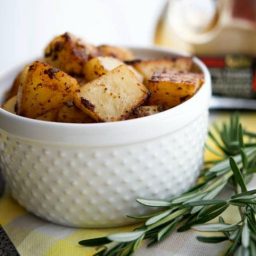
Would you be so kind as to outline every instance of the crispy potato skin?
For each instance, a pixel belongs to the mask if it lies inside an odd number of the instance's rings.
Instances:
[[[86,114],[81,110],[72,104],[64,104],[59,110],[58,112],[57,119],[58,122],[71,123],[92,123],[95,121],[92,119]]]
[[[81,87],[80,92],[77,93],[75,97],[75,101],[76,106],[89,115],[95,120],[104,122],[111,121],[117,121],[125,119],[135,108],[139,106],[145,101],[148,96],[148,91],[146,87],[138,81],[133,72],[126,65],[122,65],[102,76],[88,83]]]
[[[57,109],[53,109],[36,118],[37,120],[50,121],[68,123],[91,123],[95,121],[92,119],[82,111],[76,107],[74,106],[72,102],[69,102]]]
[[[150,91],[151,95],[149,99],[149,104],[152,105],[156,104],[157,105],[162,105],[166,108],[173,107],[181,103],[195,94],[195,93],[199,88],[203,82],[203,78],[202,75],[193,73],[169,72],[162,73],[155,73],[149,81],[148,80],[147,86]]]
[[[16,95],[12,97],[5,102],[2,107],[3,109],[11,113],[16,114],[16,107],[17,101],[17,97]]]
[[[147,81],[151,79],[152,75],[156,72],[162,72],[175,71],[173,70],[187,72],[191,69],[192,65],[192,58],[188,57],[187,58],[183,57],[181,58],[166,59],[146,60],[136,60],[125,62],[128,64],[132,65],[144,78],[144,82],[147,83]]]
[[[103,75],[117,67],[125,63],[115,58],[111,57],[95,57],[87,62],[84,67],[84,75],[87,81],[91,81]]]
[[[135,58],[133,54],[130,50],[124,48],[108,45],[101,45],[97,47],[98,51],[100,56],[107,56],[116,58],[122,61],[127,61],[132,60]]]
[[[36,118],[37,120],[48,121],[57,121],[57,117],[58,115],[59,109],[53,109],[41,115]]]
[[[53,66],[58,68],[71,75],[83,75],[83,69],[86,62],[91,58],[98,55],[98,51],[97,48],[90,44],[84,42],[78,38],[69,33],[65,33],[65,34],[55,37],[48,45],[45,50],[45,62]]]
[[[84,67],[84,75],[87,81],[91,81],[103,75],[117,67],[124,64],[125,63],[116,58],[110,57],[95,57],[87,62]],[[143,81],[143,77],[136,69],[131,66],[128,66],[129,68],[134,74],[138,80],[138,81],[142,83]]]
[[[148,116],[155,114],[160,112],[161,108],[160,106],[156,105],[152,105],[150,106],[140,106],[133,111],[133,116],[136,118]]]
[[[62,71],[47,64],[42,62],[36,61],[29,66],[25,67],[22,73],[22,77],[18,92],[17,99],[17,113],[20,115],[32,118],[36,118],[44,114],[53,109],[57,109],[64,103],[69,101],[73,101],[74,96],[75,92],[79,91],[79,86],[76,79],[73,78]]]

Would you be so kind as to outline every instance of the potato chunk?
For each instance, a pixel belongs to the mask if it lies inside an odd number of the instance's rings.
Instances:
[[[85,78],[89,81],[93,80],[103,75],[117,67],[123,64],[123,62],[115,58],[111,57],[96,57],[90,60],[85,64],[84,71]]]
[[[20,115],[33,118],[37,118],[38,116],[42,115],[51,110],[59,108],[64,103],[73,100],[75,92],[79,91],[79,86],[76,80],[62,71],[47,64],[37,61],[28,66],[23,70],[22,75],[23,79],[22,80],[18,91],[17,102],[17,113]]]
[[[186,72],[192,71],[191,70],[193,66],[193,62],[191,57],[178,57],[180,58],[176,58],[174,62],[174,68],[179,71]]]
[[[48,121],[57,121],[57,117],[58,115],[59,109],[53,109],[36,118],[37,120]]]
[[[102,56],[108,56],[116,58],[120,60],[125,61],[131,60],[135,58],[133,54],[130,50],[124,48],[108,45],[101,45],[97,47],[99,52],[99,55]]]
[[[62,107],[60,109],[57,116],[57,120],[58,122],[71,123],[90,123],[95,122],[90,117],[81,110],[72,104],[68,103],[70,104],[66,104]]]
[[[134,115],[136,118],[143,117],[159,113],[161,111],[161,107],[156,105],[153,105],[149,106],[140,106],[133,111]]]
[[[162,72],[174,70],[181,71],[188,71],[191,69],[192,65],[192,59],[190,58],[181,57],[181,58],[166,59],[146,60],[136,60],[128,62],[126,63],[131,65],[144,77],[144,81],[147,82],[147,80],[151,79],[153,73],[158,72]]]
[[[163,73],[155,73],[149,81],[148,80],[147,86],[150,90],[151,94],[149,101],[150,104],[158,104],[162,105],[167,108],[175,106],[181,103],[190,97],[196,92],[203,82],[203,76],[199,74],[193,73],[171,72],[165,72]]]
[[[16,76],[15,80],[14,80],[11,88],[7,94],[7,99],[9,99],[17,95],[19,86],[20,84],[21,76],[21,72]]]
[[[16,114],[16,110],[17,96],[14,96],[8,100],[3,104],[2,108],[7,111],[11,113]]]
[[[84,70],[84,75],[87,81],[91,81],[103,75],[117,67],[124,64],[123,62],[115,58],[111,57],[95,57],[87,62],[85,65]],[[134,73],[137,79],[141,82],[143,82],[143,78],[141,74],[131,66],[128,66],[130,70]]]
[[[97,56],[97,52],[98,52],[97,48],[90,44],[84,42],[80,39],[76,37],[69,33],[65,33],[65,34],[55,37],[48,45],[45,50],[45,61],[51,65],[58,68],[71,75],[83,75],[83,71],[84,65],[91,57]]]
[[[128,68],[132,71],[139,82],[143,83],[144,79],[143,77],[134,67],[127,65]]]
[[[107,122],[108,121],[116,121],[126,119],[133,110],[144,102],[148,96],[148,91],[146,87],[138,81],[133,72],[126,65],[122,65],[102,76],[86,84],[80,88],[80,92],[77,93],[75,99],[75,105],[82,110],[87,114],[91,116],[94,120]]]

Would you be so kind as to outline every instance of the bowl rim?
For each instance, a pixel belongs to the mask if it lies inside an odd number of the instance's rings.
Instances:
[[[17,115],[0,108],[0,121],[1,117],[7,120],[16,124],[22,124],[28,127],[39,127],[43,129],[66,129],[80,130],[80,129],[88,131],[94,129],[98,131],[102,131],[112,129],[114,130],[123,129],[127,126],[146,126],[154,122],[158,122],[164,119],[169,118],[180,115],[184,111],[189,111],[194,102],[200,99],[205,98],[205,103],[209,106],[209,99],[206,98],[209,98],[211,93],[211,81],[210,74],[207,68],[201,60],[196,57],[192,57],[194,63],[199,67],[202,72],[204,76],[204,83],[198,91],[191,98],[184,102],[170,109],[161,112],[154,115],[132,119],[113,122],[87,123],[64,123],[38,120]],[[163,55],[166,54],[166,57],[171,56],[177,56],[186,57],[191,55],[180,52],[171,50],[166,48],[158,47],[133,47],[127,47],[135,52],[144,51]],[[10,70],[0,74],[0,83],[7,77],[14,76],[13,74],[15,69]],[[199,115],[198,111],[194,111],[190,118],[194,118]],[[2,129],[3,124],[0,124],[0,129]],[[22,65],[17,65],[16,68],[20,66],[22,67]],[[5,128],[4,130],[9,130]]]

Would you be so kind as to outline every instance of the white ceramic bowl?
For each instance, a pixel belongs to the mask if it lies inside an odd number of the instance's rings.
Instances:
[[[195,62],[205,75],[205,83],[195,96],[178,106],[155,115],[132,120],[108,123],[82,124],[71,124],[40,121],[26,118],[12,114],[0,108],[0,161],[3,174],[14,198],[29,211],[36,215],[53,222],[76,227],[104,227],[124,225],[134,221],[126,215],[144,214],[148,209],[138,204],[136,198],[164,199],[181,193],[188,189],[196,180],[202,163],[203,155],[203,148],[207,130],[208,118],[208,106],[211,89],[209,72],[199,59],[193,58]],[[175,54],[167,50],[139,48],[132,48],[138,58],[152,58],[174,56]],[[0,100],[3,101],[4,95],[9,88],[16,74],[21,68],[21,66],[0,77]]]

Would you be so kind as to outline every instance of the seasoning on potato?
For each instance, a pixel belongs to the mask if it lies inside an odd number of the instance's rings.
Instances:
[[[141,83],[137,79],[133,72],[126,65],[121,65],[104,75],[86,84],[80,88],[80,92],[75,94],[75,105],[82,110],[92,118],[97,121],[103,121],[103,122],[124,120],[136,108],[144,103],[148,96],[148,89]]]
[[[71,75],[83,75],[83,69],[86,62],[92,57],[97,56],[98,52],[97,48],[90,44],[84,42],[80,39],[69,33],[63,33],[65,34],[55,37],[49,44],[45,50],[45,62],[53,66],[58,68]]]
[[[57,116],[57,122],[72,123],[92,123],[95,121],[91,118],[81,110],[71,103],[66,103],[68,104],[64,104],[59,110]]]
[[[180,57],[138,60],[129,49],[108,45],[94,46],[69,33],[65,33],[54,38],[46,47],[43,59],[25,66],[17,76],[10,89],[2,108],[11,113],[43,121],[48,121],[70,123],[84,123],[109,122],[140,118],[155,114],[178,105],[192,97],[203,84],[204,78],[199,69],[190,57]]]
[[[99,51],[99,55],[103,56],[107,56],[116,58],[123,61],[127,61],[135,59],[134,54],[129,50],[124,48],[108,45],[101,45],[97,47],[98,51]]]
[[[140,106],[133,111],[133,114],[135,118],[143,117],[153,115],[159,113],[161,110],[161,106],[157,105],[152,105],[150,106]]]
[[[142,60],[126,61],[126,63],[133,66],[138,72],[142,74],[144,78],[144,82],[147,82],[152,76],[155,72],[164,72],[176,70],[179,71],[187,72],[191,69],[192,65],[192,59],[189,57],[182,57],[178,58],[174,58],[149,60]]]
[[[149,102],[152,106],[154,104],[159,104],[167,108],[169,108],[178,105],[186,99],[192,96],[200,87],[203,81],[203,77],[200,74],[179,72],[173,71],[169,72],[155,73],[153,74],[152,78],[148,81],[147,86],[150,91],[151,95]]]
[[[40,116],[53,109],[59,108],[64,103],[69,101],[73,101],[74,95],[79,90],[79,86],[76,80],[67,74],[62,71],[47,64],[42,62],[36,61],[30,65],[25,67],[22,73],[22,79],[21,79],[17,96],[17,114],[23,116],[32,118],[36,118]]]
[[[84,76],[87,81],[91,81],[103,75],[117,67],[124,64],[125,63],[120,60],[112,57],[103,57],[101,56],[93,58],[86,63],[84,67]],[[136,69],[131,66],[127,66],[134,74],[139,81],[143,83],[143,77]]]
[[[111,57],[95,57],[87,62],[84,67],[84,74],[87,81],[91,81],[103,75],[117,67],[123,64],[123,62],[115,58]]]

